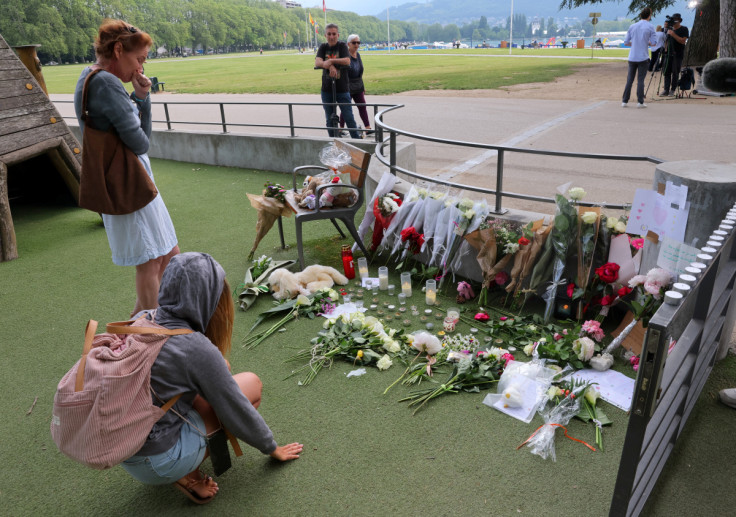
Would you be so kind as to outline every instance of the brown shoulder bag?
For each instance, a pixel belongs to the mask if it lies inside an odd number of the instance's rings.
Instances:
[[[82,102],[82,118],[84,124],[81,179],[80,183],[79,206],[95,212],[116,215],[129,214],[145,206],[153,200],[159,192],[135,153],[123,143],[112,126],[107,132],[96,129],[92,126],[87,110],[88,85],[91,78],[102,69],[96,68],[86,78],[83,89]]]

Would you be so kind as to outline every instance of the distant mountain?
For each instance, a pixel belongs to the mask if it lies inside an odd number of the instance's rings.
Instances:
[[[389,20],[413,21],[428,24],[439,23],[443,25],[454,23],[459,26],[484,16],[491,26],[497,21],[504,20],[510,15],[510,0],[428,0],[424,2],[412,2],[389,8]],[[627,4],[610,1],[570,10],[558,10],[558,0],[514,0],[514,14],[525,14],[529,20],[535,16],[546,19],[552,16],[558,23],[566,18],[577,18],[581,21],[587,19],[590,12],[602,12],[601,20],[631,19],[632,15],[628,14]],[[680,12],[687,24],[692,12],[683,1],[668,9],[665,14]],[[386,21],[386,9],[374,16]]]

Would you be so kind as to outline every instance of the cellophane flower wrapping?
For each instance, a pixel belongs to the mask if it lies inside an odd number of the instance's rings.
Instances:
[[[555,432],[558,428],[557,424],[565,427],[569,422],[580,410],[580,401],[584,388],[581,387],[576,390],[576,395],[574,398],[569,396],[564,398],[560,403],[540,412],[544,422],[543,426],[530,438],[526,445],[530,448],[532,453],[538,455],[543,459],[551,458],[553,462],[556,461],[555,447]]]
[[[417,204],[423,201],[416,187],[412,186],[405,198],[403,203],[394,216],[389,226],[384,233],[384,237],[379,247],[379,252],[383,252],[387,251],[393,255],[395,248],[397,251],[401,244],[400,232],[409,225],[405,224],[410,214],[414,211]]]
[[[546,303],[543,321],[548,322],[552,315],[558,287],[562,285],[562,278],[565,268],[570,246],[577,237],[577,228],[578,216],[577,211],[564,196],[557,194],[556,198],[557,210],[554,222],[554,226],[549,237],[554,253],[552,260],[552,270],[550,282],[543,297]]]

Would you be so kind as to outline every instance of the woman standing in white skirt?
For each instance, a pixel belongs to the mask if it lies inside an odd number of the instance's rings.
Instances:
[[[147,155],[152,126],[150,93],[151,81],[143,75],[143,67],[152,43],[150,35],[120,20],[105,20],[101,26],[95,43],[96,65],[82,71],[76,87],[74,99],[76,114],[83,133],[84,125],[82,118],[82,92],[86,76],[98,67],[102,70],[89,80],[87,106],[88,114],[96,129],[106,131],[112,127],[126,146],[136,153],[152,180],[153,176],[149,159]],[[161,277],[172,256],[179,253],[176,234],[169,213],[159,193],[148,205],[130,214],[120,215],[102,214],[114,264],[124,266],[135,266],[137,299],[133,314],[145,309],[152,309],[158,306],[158,294]],[[129,95],[121,82],[132,83],[134,91]]]

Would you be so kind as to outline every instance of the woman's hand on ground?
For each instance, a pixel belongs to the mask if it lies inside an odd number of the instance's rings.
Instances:
[[[299,454],[303,451],[303,444],[297,443],[296,442],[283,446],[279,446],[269,455],[272,457],[281,461],[286,461],[295,459],[299,458]]]

